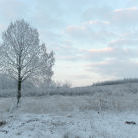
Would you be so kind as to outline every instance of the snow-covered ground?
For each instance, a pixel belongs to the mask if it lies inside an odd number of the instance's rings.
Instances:
[[[0,128],[0,138],[67,138],[67,136],[71,138],[78,138],[76,137],[85,138],[137,138],[138,136],[138,125],[131,125],[125,124],[126,120],[130,121],[134,120],[138,123],[138,118],[136,113],[132,113],[128,112],[124,113],[115,113],[117,114],[105,112],[101,113],[103,114],[98,114],[97,112],[88,111],[90,112],[76,112],[65,115],[37,114],[26,114],[28,113],[22,114],[10,115],[8,118],[7,123],[6,125]]]
[[[128,103],[127,105],[125,99],[118,100],[116,98],[106,97],[101,100],[101,96],[99,99],[95,97],[91,96],[47,96],[43,97],[23,97],[20,108],[14,109],[15,98],[0,98],[0,120],[6,120],[6,125],[0,126],[0,138],[138,138],[138,112],[135,111],[137,103],[136,104],[137,100],[136,96],[131,96],[129,101],[127,97]],[[130,124],[126,124],[125,121],[135,121],[137,125]],[[128,108],[125,107],[129,104]],[[131,105],[135,103],[135,106]],[[106,98],[106,102],[104,101]],[[115,103],[116,100],[118,101]]]

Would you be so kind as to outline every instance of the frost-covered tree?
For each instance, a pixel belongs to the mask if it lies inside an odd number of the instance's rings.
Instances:
[[[2,37],[1,54],[2,58],[0,58],[1,68],[3,72],[9,75],[16,80],[17,80],[17,104],[18,106],[21,96],[22,81],[23,82],[30,78],[40,78],[40,79],[44,77],[50,79],[53,73],[52,68],[54,64],[54,56],[53,51],[49,52],[48,53],[45,44],[40,45],[39,39],[39,35],[36,29],[32,28],[28,23],[23,20],[17,20],[17,21],[10,23],[6,31],[2,33]]]

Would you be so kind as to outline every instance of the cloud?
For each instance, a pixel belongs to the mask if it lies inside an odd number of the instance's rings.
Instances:
[[[127,61],[128,60],[132,58],[134,59],[137,58],[138,52],[137,48],[124,48],[120,47],[122,48],[118,47],[105,47],[107,48],[96,49],[92,49],[85,51],[85,53],[84,57],[88,60],[92,62],[97,61],[103,61],[107,59],[115,59],[119,60],[122,59]]]
[[[69,36],[69,38],[73,39],[73,40],[78,42],[82,44],[87,44],[102,43],[104,42],[105,43],[113,38],[117,36],[117,34],[108,29],[106,29],[110,23],[107,21],[89,20],[91,21],[84,22],[80,25],[76,25],[68,26],[67,27],[65,30],[65,35]]]
[[[40,40],[42,40],[42,43],[47,43],[48,45],[52,43],[54,43],[55,44],[60,42],[62,37],[61,34],[54,32],[50,30],[39,28],[38,31],[40,35]]]
[[[83,18],[86,20],[107,20],[105,21],[110,22],[111,27],[117,27],[121,28],[122,27],[126,27],[134,25],[137,25],[138,21],[138,7],[132,7],[126,8],[114,9],[110,7],[106,6],[102,6],[104,7],[93,8],[95,7],[89,8],[83,13]]]
[[[63,27],[65,23],[63,19],[62,18],[64,12],[63,12],[62,8],[60,8],[59,2],[55,0],[56,1],[52,0],[48,0],[44,1],[45,0],[39,0],[41,1],[36,1],[36,3],[34,5],[34,9],[32,11],[31,15],[30,15],[32,19],[33,20],[35,21],[35,25],[39,28],[41,27],[42,29],[53,30],[55,31],[56,30]]]
[[[132,28],[132,29],[128,31],[129,30],[124,31],[121,33],[119,38],[117,39],[130,40],[134,40],[134,41],[138,39],[137,37],[138,35],[138,30],[134,28]],[[132,41],[132,43],[133,43],[133,42]]]
[[[110,42],[109,41],[109,46],[114,47],[133,47],[134,45],[134,47],[138,46],[138,39],[117,39],[119,40],[114,40]]]
[[[95,20],[89,20],[89,21],[85,23],[88,23],[90,25],[96,25],[94,24],[99,25],[109,25],[111,23],[109,21],[105,21]]]
[[[25,13],[28,13],[28,9],[29,11],[27,4],[20,0],[21,1],[17,0],[1,0],[0,3],[0,15],[1,19],[6,19],[13,20],[13,18],[17,18],[16,19],[27,14]]]
[[[57,60],[69,62],[69,61],[74,62],[82,60],[81,57],[83,53],[82,52],[79,48],[74,47],[73,43],[71,42],[73,41],[63,41],[56,43],[52,43],[48,46],[51,47],[54,49],[56,55],[55,55]]]
[[[132,7],[130,8],[126,8],[116,9],[112,12],[112,16],[111,20],[113,24],[114,24],[125,25],[123,26],[128,25],[137,25],[138,21],[138,17],[137,19],[138,15],[138,8],[136,7]]]
[[[101,20],[105,19],[104,20],[109,18],[110,17],[112,12],[112,8],[108,6],[105,6],[101,7],[96,7],[88,8],[83,14],[83,18],[86,20],[93,20],[97,19]]]
[[[133,7],[134,6],[138,6],[138,1],[136,0],[128,0],[127,7],[131,7],[129,6]]]
[[[100,49],[90,49],[89,52],[93,54],[94,53],[106,53],[111,52],[115,49],[108,47]]]
[[[138,77],[137,72],[136,74],[138,66],[138,62],[136,62],[129,60],[123,60],[119,59],[121,60],[115,59],[110,59],[102,62],[101,62],[90,64],[89,65],[87,68],[89,71],[98,73],[99,74],[109,76],[115,76],[121,78],[121,77],[124,78],[134,77]]]
[[[114,47],[104,47],[106,48],[95,49],[91,49],[86,52],[84,57],[85,57],[88,62],[89,60],[89,62],[86,67],[86,69],[87,71],[96,73],[102,76],[106,76],[123,78],[126,77],[138,77],[137,73],[138,64],[137,60],[138,50],[137,48],[132,48]]]

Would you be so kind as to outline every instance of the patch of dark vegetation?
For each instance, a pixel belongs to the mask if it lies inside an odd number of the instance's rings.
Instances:
[[[2,126],[6,124],[6,121],[0,121],[0,126]]]
[[[136,122],[132,121],[126,121],[125,124],[134,125],[136,125]]]
[[[6,134],[9,132],[6,130],[0,130],[0,132],[2,132]]]

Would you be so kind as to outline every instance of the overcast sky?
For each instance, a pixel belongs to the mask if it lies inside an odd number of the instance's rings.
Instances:
[[[65,81],[70,81],[73,86],[80,86],[89,85],[96,81],[100,81],[112,79],[128,78],[133,77],[138,77],[138,0],[0,0],[0,32],[4,31],[7,27],[11,21],[24,18],[28,22],[34,27],[38,29],[40,36],[41,42],[45,42],[49,50],[55,50],[56,62],[54,69],[55,73],[53,79],[64,82]]]

